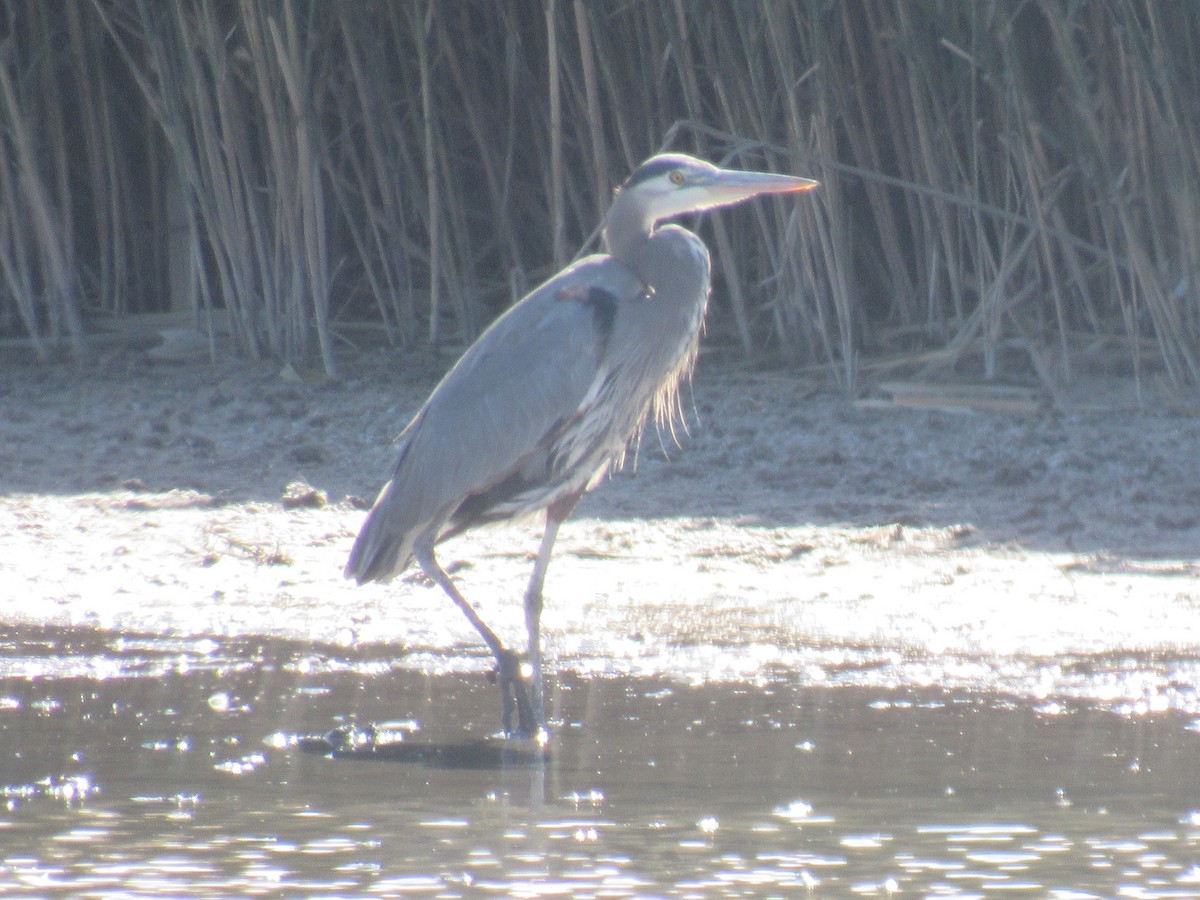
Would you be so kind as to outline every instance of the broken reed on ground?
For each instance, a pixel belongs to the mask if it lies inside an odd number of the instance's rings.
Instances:
[[[125,0],[74,0],[60,5],[9,4],[0,66],[0,334],[25,335],[42,359],[67,342],[78,354],[93,320],[159,310],[197,309],[202,327],[219,310],[244,356],[294,360],[315,355],[332,372],[337,341],[353,341],[352,323],[376,322],[394,343],[463,342],[588,240],[622,177],[661,147],[691,151],[717,162],[803,173],[824,182],[810,203],[762,203],[712,218],[702,227],[715,252],[719,300],[708,334],[736,339],[746,354],[827,371],[850,389],[862,368],[935,372],[961,363],[988,377],[1007,365],[1061,379],[1089,349],[1119,347],[1123,366],[1136,372],[1152,364],[1178,386],[1200,383],[1200,138],[1191,124],[1200,102],[1200,28],[1187,5],[1148,0],[939,3],[934,0],[838,3],[704,0],[609,4],[556,0],[521,7],[487,2],[359,4]]]

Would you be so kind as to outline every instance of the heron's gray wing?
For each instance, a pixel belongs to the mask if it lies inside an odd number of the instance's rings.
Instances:
[[[359,535],[346,568],[346,576],[362,581],[386,578],[407,565],[415,539],[442,524],[466,498],[484,492],[518,472],[527,458],[581,409],[603,371],[605,349],[620,305],[641,295],[642,285],[622,263],[598,254],[578,262],[531,293],[494,322],[451,369],[401,436],[399,457],[390,482],[384,487]]]

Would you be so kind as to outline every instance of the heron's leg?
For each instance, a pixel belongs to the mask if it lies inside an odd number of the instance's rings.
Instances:
[[[512,713],[516,710],[518,722],[516,734],[525,737],[535,736],[540,720],[535,716],[521,677],[519,657],[505,647],[492,629],[484,622],[437,561],[432,546],[422,543],[414,548],[414,553],[424,573],[436,582],[465,615],[480,635],[496,659],[498,668],[498,679],[503,701],[502,728],[506,734],[514,734],[512,727]]]
[[[581,492],[562,499],[548,508],[546,523],[539,549],[525,595],[525,616],[527,632],[527,658],[532,670],[531,687],[533,713],[539,726],[544,728],[543,675],[540,642],[540,618],[543,607],[543,590],[546,573],[559,528],[581,497]]]
[[[530,682],[534,717],[540,726],[544,726],[543,679],[540,639],[540,618],[543,607],[543,588],[546,570],[560,522],[548,517],[530,580],[524,598],[525,618],[527,633],[527,658],[532,671]]]

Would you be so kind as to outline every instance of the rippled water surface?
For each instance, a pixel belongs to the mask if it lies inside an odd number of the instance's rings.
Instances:
[[[282,642],[133,639],[97,632],[29,629],[0,636],[0,894],[7,896],[462,896],[679,897],[851,895],[1200,897],[1200,723],[1184,711],[1115,712],[1091,702],[1019,699],[986,692],[804,686],[786,672],[754,684],[687,685],[665,679],[562,676],[548,698],[556,735],[549,761],[541,765],[495,765],[494,756],[468,752],[492,731],[498,713],[494,689],[480,672],[425,674],[393,666],[384,653],[334,651]],[[338,760],[300,751],[294,739],[358,719],[413,728],[409,740],[429,749],[420,762]]]

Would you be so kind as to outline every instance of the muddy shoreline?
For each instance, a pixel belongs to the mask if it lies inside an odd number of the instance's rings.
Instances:
[[[549,663],[558,670],[750,679],[783,669],[815,684],[861,670],[880,683],[949,684],[1065,696],[1085,689],[1071,659],[1093,673],[1103,660],[1134,659],[1131,676],[1113,662],[1115,701],[1192,709],[1196,692],[1177,680],[1200,653],[1200,421],[1164,413],[1119,409],[1023,414],[864,408],[785,375],[741,371],[703,360],[685,400],[689,418],[677,441],[649,432],[632,462],[585,499],[562,533],[547,583],[546,640]],[[348,647],[387,646],[413,667],[472,668],[487,665],[471,630],[441,596],[409,572],[390,585],[352,586],[339,574],[364,508],[388,474],[393,438],[429,391],[444,360],[404,365],[382,350],[361,356],[339,382],[312,385],[262,365],[225,369],[149,365],[134,356],[81,368],[3,363],[0,426],[0,621],[148,634],[268,635]],[[520,632],[519,597],[537,541],[537,523],[478,531],[446,544],[441,556],[490,621],[514,639]]]

